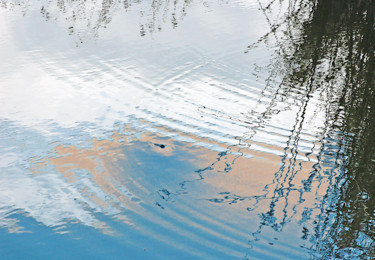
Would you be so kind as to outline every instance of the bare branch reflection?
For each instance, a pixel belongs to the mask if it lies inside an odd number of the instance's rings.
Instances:
[[[178,27],[179,22],[186,16],[191,0],[184,0],[166,1],[154,0],[147,4],[138,0],[124,0],[120,1],[108,0],[68,1],[64,0],[58,1],[54,1],[46,0],[38,2],[38,4],[25,0],[12,1],[0,0],[0,7],[15,10],[20,10],[25,15],[37,9],[46,21],[61,23],[67,27],[68,34],[76,35],[81,43],[86,40],[98,37],[101,30],[106,28],[111,22],[116,13],[121,12],[126,12],[132,9],[138,10],[139,15],[134,23],[139,25],[139,32],[141,36],[161,31],[164,26],[170,26],[174,29]]]
[[[276,173],[274,182],[266,188],[272,198],[269,211],[262,215],[262,220],[258,231],[254,234],[255,238],[260,234],[263,226],[270,226],[279,231],[295,214],[295,209],[298,204],[288,205],[293,190],[297,189],[300,203],[304,202],[304,198],[314,187],[314,183],[318,182],[317,195],[318,207],[307,209],[303,212],[300,224],[304,226],[304,238],[315,242],[312,251],[320,257],[373,257],[374,245],[374,186],[373,179],[375,150],[374,149],[374,95],[375,51],[374,47],[375,35],[374,3],[370,1],[289,1],[288,5],[293,7],[286,17],[273,23],[269,20],[271,32],[249,47],[247,52],[273,37],[280,51],[285,75],[279,87],[287,98],[292,101],[296,100],[300,109],[296,117],[296,123],[287,143],[280,170]],[[322,101],[320,108],[325,111],[325,122],[319,138],[322,144],[317,155],[317,161],[307,179],[301,181],[302,187],[291,185],[300,173],[301,165],[296,159],[299,152],[299,143],[305,122],[305,112],[314,93],[319,93]],[[267,7],[261,7],[265,15],[273,12],[274,5],[272,1]],[[281,209],[283,217],[279,218],[276,211],[280,203],[285,204]],[[296,5],[310,11],[308,15],[300,12]]]

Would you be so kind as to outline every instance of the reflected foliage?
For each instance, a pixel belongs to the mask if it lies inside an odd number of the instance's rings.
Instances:
[[[321,201],[320,212],[313,220],[314,231],[306,228],[304,234],[306,239],[310,236],[310,241],[314,241],[313,255],[328,257],[374,257],[375,245],[374,241],[375,235],[374,219],[375,207],[374,173],[375,167],[375,94],[374,89],[375,55],[375,1],[344,1],[322,0],[320,1],[289,1],[288,15],[275,23],[270,23],[272,31],[248,50],[274,36],[282,59],[284,76],[279,87],[284,99],[293,96],[301,110],[296,119],[296,125],[285,149],[291,151],[292,157],[298,153],[298,141],[303,127],[306,108],[313,93],[319,93],[326,116],[325,126],[321,133],[322,146],[317,157],[318,161],[299,192],[302,200],[304,192],[310,191],[314,182],[318,181],[322,187],[325,181],[329,182],[323,196],[317,199]],[[299,166],[294,164],[285,153],[282,166],[275,176],[275,187],[269,212],[262,216],[262,224],[278,228],[275,210],[281,197],[287,201],[292,186],[284,184],[287,180],[290,184],[298,172]],[[265,16],[273,12],[273,3],[263,8]],[[287,202],[285,202],[285,216],[279,224],[282,227],[287,219]],[[311,211],[305,211],[304,215],[311,215]],[[289,160],[290,164],[284,163]]]

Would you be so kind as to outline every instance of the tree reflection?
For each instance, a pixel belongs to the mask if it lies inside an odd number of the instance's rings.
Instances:
[[[305,191],[310,191],[313,182],[323,182],[323,175],[328,176],[328,185],[322,198],[317,198],[321,203],[319,213],[313,221],[314,231],[306,229],[305,237],[314,242],[313,251],[323,257],[373,257],[375,228],[374,229],[375,195],[374,185],[375,155],[375,94],[374,89],[375,55],[375,21],[374,17],[375,5],[373,1],[345,1],[323,0],[313,2],[307,1],[289,1],[289,13],[283,21],[274,23],[269,19],[272,31],[261,39],[257,44],[271,37],[275,37],[284,65],[284,77],[279,87],[285,96],[292,95],[297,102],[300,109],[296,119],[296,124],[284,150],[292,152],[292,157],[287,156],[286,152],[282,159],[282,166],[275,176],[274,186],[267,187],[272,195],[269,211],[262,215],[262,221],[258,233],[260,233],[263,225],[271,226],[275,229],[280,229],[294,213],[287,213],[288,196],[291,190],[291,182],[300,171],[295,159],[298,153],[298,141],[303,127],[306,108],[313,93],[320,92],[326,116],[325,126],[321,133],[322,146],[317,157],[318,161],[310,175],[303,183],[303,188],[299,189],[301,200]],[[284,218],[277,223],[275,216],[275,209],[281,197],[285,199]],[[265,7],[261,6],[265,15],[272,12],[273,2]],[[296,99],[295,89],[299,90]],[[312,212],[305,211],[306,216]],[[303,13],[301,7],[305,8]]]
[[[34,3],[27,0],[20,0],[14,1],[0,0],[0,7],[19,10],[25,15],[34,10],[38,10],[47,21],[52,21],[62,23],[66,26],[69,33],[77,36],[82,43],[86,39],[98,37],[100,30],[110,24],[116,12],[135,10],[138,12],[139,21],[134,21],[134,25],[138,23],[140,36],[142,36],[163,30],[161,29],[168,24],[174,29],[184,17],[192,0],[159,1],[155,0],[148,2],[137,0],[124,0],[120,1],[106,0],[68,1],[64,0],[56,1],[52,1],[46,0]]]
[[[331,40],[331,51],[323,55],[328,56],[332,66],[332,74],[327,76],[326,83],[343,80],[339,87],[339,93],[337,101],[337,108],[330,111],[332,120],[332,128],[344,134],[342,141],[345,145],[345,151],[339,155],[343,160],[344,164],[343,171],[347,174],[342,177],[346,179],[342,187],[333,187],[334,190],[341,190],[337,205],[331,205],[335,210],[334,214],[336,219],[329,231],[335,243],[318,243],[318,250],[323,250],[328,253],[331,249],[337,258],[345,254],[373,256],[374,242],[374,198],[375,194],[374,185],[374,161],[375,157],[374,128],[375,123],[374,110],[375,99],[374,92],[374,76],[375,70],[374,49],[375,37],[374,31],[375,25],[374,15],[375,9],[374,3],[370,1],[324,1],[317,6],[315,17],[310,26],[311,30],[317,30],[322,27],[322,20],[327,19],[320,36],[322,40],[320,45],[324,46],[324,41]],[[328,216],[323,218],[327,222]]]

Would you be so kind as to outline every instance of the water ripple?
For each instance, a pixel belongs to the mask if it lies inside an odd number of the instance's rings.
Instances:
[[[55,254],[71,258],[66,247],[75,248],[78,257],[94,256],[107,259],[115,254],[129,258],[230,259],[242,258],[257,259],[371,258],[374,246],[372,174],[375,160],[373,146],[373,39],[373,5],[362,1],[357,5],[349,1],[244,1],[136,1],[12,2],[0,0],[0,27],[2,31],[0,59],[4,61],[0,67],[0,140],[0,216],[1,238],[9,239],[9,246],[0,247],[4,255],[14,258],[27,251],[35,258],[41,258],[57,247]],[[14,251],[14,245],[22,245],[23,250]],[[43,252],[39,238],[46,245]]]

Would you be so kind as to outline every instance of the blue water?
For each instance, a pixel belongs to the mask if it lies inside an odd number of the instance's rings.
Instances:
[[[373,259],[375,250],[373,173],[375,168],[374,109],[374,32],[374,5],[368,2],[334,1],[144,1],[0,1],[0,259]]]

